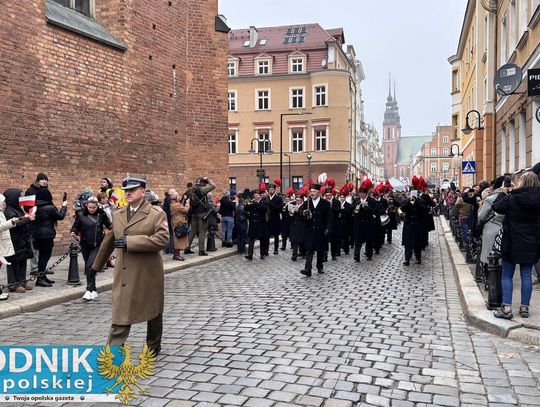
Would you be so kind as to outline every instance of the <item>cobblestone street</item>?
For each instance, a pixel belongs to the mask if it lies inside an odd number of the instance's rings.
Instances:
[[[357,263],[349,256],[325,264],[325,275],[314,274],[309,280],[298,273],[304,264],[290,261],[290,250],[264,260],[249,262],[238,256],[171,274],[166,277],[166,308],[164,316],[164,339],[156,376],[148,381],[151,397],[139,397],[134,403],[146,406],[211,406],[236,405],[260,407],[273,406],[413,406],[435,405],[458,406],[540,405],[540,350],[469,327],[463,320],[455,282],[443,236],[437,231],[432,233],[422,266],[402,267],[403,250],[396,232],[393,245],[385,245],[374,261]],[[100,295],[98,302],[85,304],[80,300],[0,321],[0,341],[4,344],[104,344],[110,324],[111,294],[107,292]],[[133,326],[130,342],[139,346],[145,339],[146,325]]]

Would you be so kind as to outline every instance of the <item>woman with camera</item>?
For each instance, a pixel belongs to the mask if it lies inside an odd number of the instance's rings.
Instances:
[[[174,246],[173,260],[182,261],[186,260],[180,254],[182,249],[187,246],[189,225],[188,221],[189,203],[189,199],[183,200],[182,203],[178,192],[174,191],[171,195],[171,206],[170,204],[172,229],[174,234],[173,241]]]
[[[540,238],[540,182],[537,175],[529,171],[522,175],[517,183],[516,188],[511,190],[508,195],[501,194],[497,200],[493,203],[492,207],[495,212],[505,215],[503,222],[501,250],[502,266],[502,308],[493,315],[498,318],[510,319],[513,317],[512,308],[513,280],[516,265],[520,264],[521,290],[521,300],[519,315],[523,318],[529,318],[529,308],[532,291],[532,279],[531,274],[533,265],[537,262],[540,256],[538,242]]]

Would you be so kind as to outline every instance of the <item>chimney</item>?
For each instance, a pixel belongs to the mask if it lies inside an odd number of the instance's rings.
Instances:
[[[256,46],[258,42],[258,31],[255,26],[250,26],[249,29],[249,47],[252,48]]]

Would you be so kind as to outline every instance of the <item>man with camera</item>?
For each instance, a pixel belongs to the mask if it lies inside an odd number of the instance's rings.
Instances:
[[[189,198],[190,200],[190,209],[191,225],[188,241],[188,245],[184,250],[184,254],[193,254],[191,247],[194,237],[198,235],[199,256],[207,256],[205,249],[208,225],[208,218],[213,210],[208,204],[207,194],[216,188],[216,186],[212,180],[207,177],[198,177],[192,190]]]

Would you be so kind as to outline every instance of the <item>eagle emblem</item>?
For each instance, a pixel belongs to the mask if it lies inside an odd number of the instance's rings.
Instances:
[[[117,386],[121,386],[115,398],[126,405],[135,397],[135,387],[139,390],[139,394],[146,395],[147,388],[139,386],[139,380],[148,378],[155,373],[156,354],[145,344],[138,358],[140,363],[134,366],[131,361],[131,345],[125,344],[120,347],[120,352],[125,356],[123,361],[119,366],[113,363],[115,356],[108,345],[100,351],[97,358],[98,364],[98,372],[107,379],[115,379],[114,384],[105,390],[107,394],[112,393]]]

